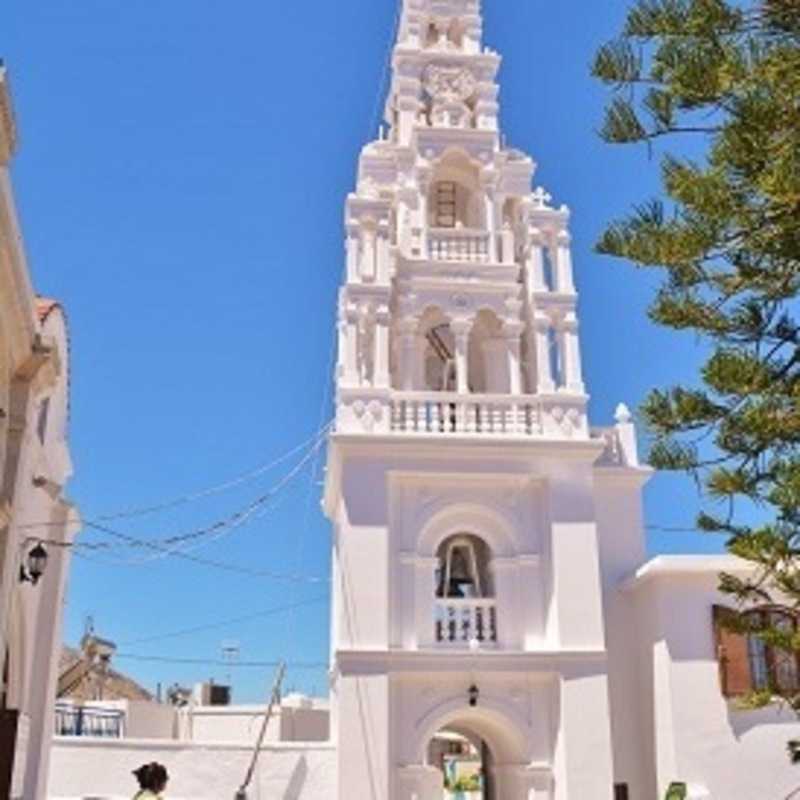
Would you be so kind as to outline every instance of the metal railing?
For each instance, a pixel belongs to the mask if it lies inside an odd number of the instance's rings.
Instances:
[[[57,704],[55,714],[55,734],[59,736],[66,736],[108,738],[122,738],[124,734],[124,725],[125,713],[120,710]]]

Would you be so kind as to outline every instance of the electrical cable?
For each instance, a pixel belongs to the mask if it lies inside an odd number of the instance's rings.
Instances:
[[[76,547],[98,550],[124,546],[151,549],[158,546],[163,555],[179,548],[171,546],[185,542],[209,537],[215,540],[246,523],[255,517],[256,512],[260,510],[302,472],[303,468],[314,456],[324,443],[324,436],[327,431],[326,426],[311,448],[292,469],[268,490],[242,508],[221,519],[185,533],[163,537],[146,538],[128,535],[124,545],[116,545],[106,542],[75,542]],[[83,524],[88,528],[105,533],[109,531],[108,526],[87,519]]]
[[[313,435],[300,444],[273,460],[220,483],[155,504],[109,513],[94,517],[90,521],[99,523],[138,516],[143,516],[170,509],[223,492],[241,485],[257,478],[273,469],[299,452],[318,441],[319,437],[326,433],[333,423],[329,422],[316,431]],[[21,524],[20,529],[45,528],[62,524],[48,521]],[[85,524],[86,520],[79,517],[74,520]]]
[[[265,610],[212,623],[205,624],[166,633],[121,642],[119,646],[123,647],[159,641],[191,635],[267,617],[275,615],[298,608],[326,602],[329,596],[325,595],[281,606],[273,607]]]
[[[114,653],[114,659],[123,659],[147,662],[195,665],[205,665],[230,667],[230,662],[219,659],[186,658],[124,653]],[[240,661],[236,663],[236,667],[255,668],[277,668],[282,661]],[[330,665],[326,662],[290,662],[286,665],[301,670],[328,669]]]
[[[174,546],[189,541],[208,538],[203,543],[217,541],[255,518],[259,510],[267,511],[265,506],[286,486],[301,473],[309,462],[313,463],[314,458],[324,444],[324,437],[321,436],[312,448],[289,473],[267,492],[258,497],[243,509],[233,513],[229,517],[197,531],[167,538],[163,542],[167,547],[163,552],[144,559],[140,559],[138,563],[145,563],[167,557],[173,553],[188,551]]]
[[[166,550],[170,556],[208,567],[246,576],[293,582],[322,584],[329,582],[329,578],[325,577],[281,573],[269,570],[256,569],[211,559],[178,550]],[[139,544],[162,553],[166,549],[150,542],[144,542],[128,535],[105,526],[93,525],[93,527],[98,529],[110,536],[118,538],[122,541]],[[122,564],[130,567],[138,564]]]

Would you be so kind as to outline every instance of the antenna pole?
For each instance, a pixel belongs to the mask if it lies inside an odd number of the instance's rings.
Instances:
[[[264,739],[266,734],[269,721],[276,705],[280,704],[281,686],[285,675],[286,667],[285,662],[280,662],[272,687],[268,706],[265,713],[261,728],[258,735],[249,767],[244,781],[236,793],[234,800],[247,800],[247,790],[253,778]]]

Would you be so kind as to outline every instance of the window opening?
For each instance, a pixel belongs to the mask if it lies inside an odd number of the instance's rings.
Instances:
[[[437,184],[436,195],[436,215],[435,217],[436,227],[445,228],[454,228],[456,225],[456,184],[452,181],[442,181]]]
[[[773,690],[783,693],[796,692],[800,687],[800,668],[797,653],[787,651],[781,648],[769,645],[755,633],[749,633],[747,637],[747,648],[752,687],[757,690]],[[796,618],[782,610],[757,610],[747,613],[748,617],[759,626],[771,626],[782,632],[793,633],[797,628]]]
[[[629,787],[627,783],[620,783],[614,785],[614,800],[629,800]]]

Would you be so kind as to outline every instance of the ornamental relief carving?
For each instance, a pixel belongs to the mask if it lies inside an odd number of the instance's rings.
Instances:
[[[429,65],[423,73],[423,86],[429,96],[438,102],[465,102],[474,94],[477,87],[477,80],[471,71],[462,67],[448,67],[437,65]]]

